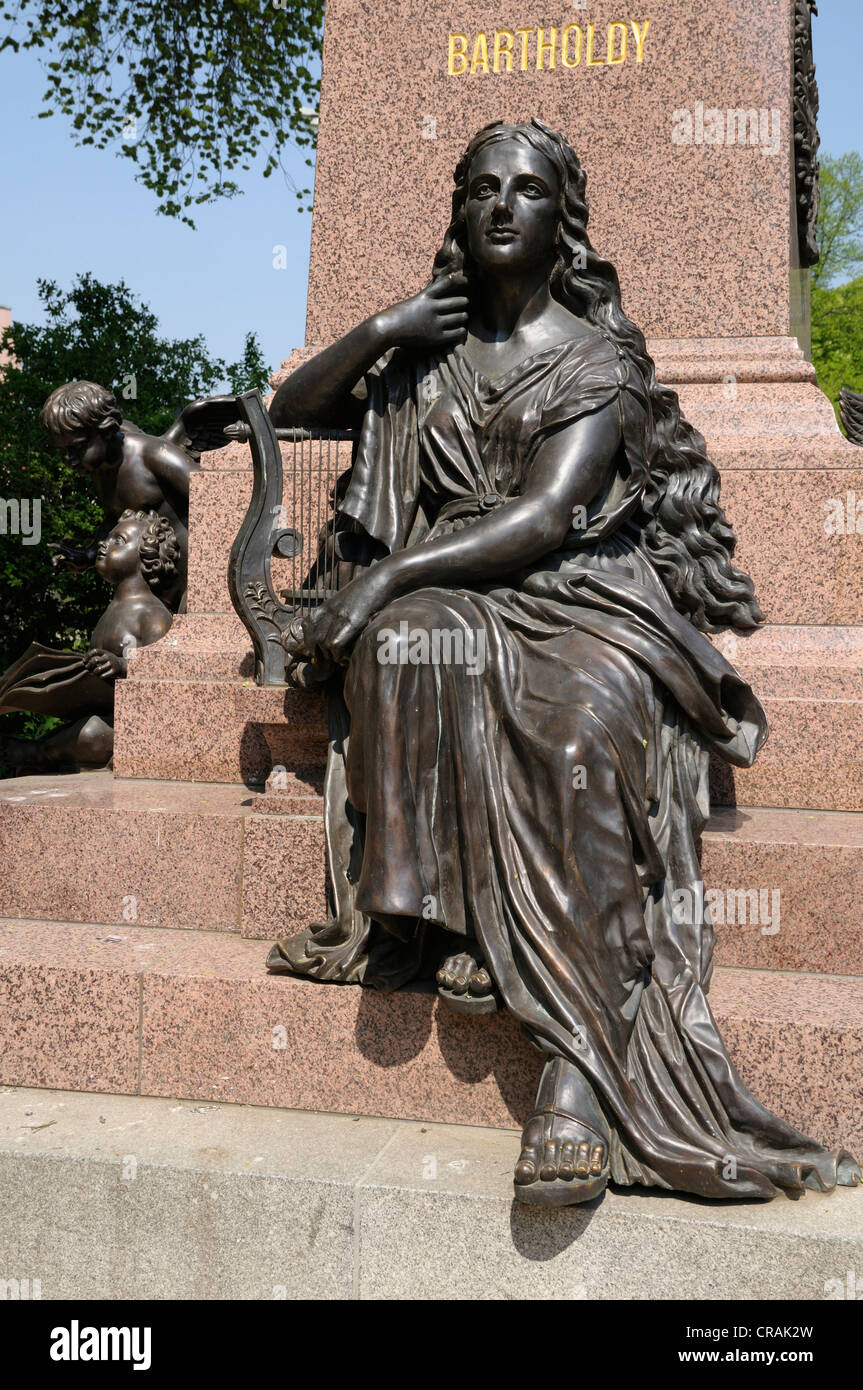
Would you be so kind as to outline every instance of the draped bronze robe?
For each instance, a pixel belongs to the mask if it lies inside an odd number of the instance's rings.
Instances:
[[[719,1197],[769,1198],[779,1189],[834,1186],[838,1158],[767,1111],[748,1093],[727,1056],[706,999],[714,942],[709,921],[679,922],[673,894],[700,881],[697,839],[709,813],[707,773],[710,749],[735,765],[750,765],[767,734],[764,711],[748,686],[706,638],[677,612],[639,541],[638,510],[647,477],[650,404],[640,373],[621,350],[595,332],[534,355],[494,381],[472,368],[462,348],[425,362],[390,353],[368,376],[369,405],[338,521],[388,553],[467,524],[519,492],[539,444],[552,432],[616,402],[623,441],[601,489],[558,551],[528,569],[486,584],[424,588],[392,602],[366,627],[350,657],[342,698],[332,698],[326,816],[334,918],[272,948],[270,966],[321,979],[395,987],[416,973],[427,920],[458,937],[475,938],[506,1006],[544,1052],[566,1056],[586,1074],[611,1123],[611,1178]],[[381,647],[392,635],[462,630],[483,663],[381,661]]]

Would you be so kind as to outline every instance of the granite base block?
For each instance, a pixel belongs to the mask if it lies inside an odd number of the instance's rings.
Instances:
[[[702,840],[702,881],[719,895],[712,913],[716,938],[716,961],[723,966],[850,975],[863,974],[863,818],[860,814],[748,808],[715,809]]]
[[[221,783],[239,782],[261,787],[275,767],[320,769],[327,754],[326,708],[322,697],[279,687],[260,688],[252,681],[127,680],[117,687],[115,769],[119,777]],[[717,762],[712,783],[712,801],[718,805],[794,807],[851,811],[863,810],[863,698],[839,699],[817,695],[801,698],[763,696],[771,733],[753,768],[738,770]],[[858,674],[845,672],[850,687],[860,688]]]
[[[500,1130],[367,1119],[134,1097],[113,1097],[20,1088],[0,1094],[0,1278],[17,1282],[18,1296],[48,1299],[242,1300],[518,1300],[695,1299],[822,1300],[831,1296],[863,1262],[863,1195],[847,1190],[761,1204],[713,1204],[640,1189],[612,1190],[585,1207],[546,1211],[513,1203],[511,1176],[515,1136]]]
[[[846,811],[863,811],[863,700],[770,698],[762,699],[769,725],[769,737],[751,768],[738,769],[714,759],[712,766],[711,799],[713,806],[800,808]]]

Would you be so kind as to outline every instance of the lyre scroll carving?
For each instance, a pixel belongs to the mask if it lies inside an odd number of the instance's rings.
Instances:
[[[335,586],[334,510],[339,464],[336,443],[354,438],[352,432],[341,430],[274,429],[259,392],[254,390],[237,399],[243,423],[225,429],[229,437],[250,442],[254,480],[250,505],[230,553],[229,586],[234,607],[250,634],[254,646],[257,683],[264,686],[286,685],[286,660],[290,650],[291,630],[332,593]],[[271,564],[273,557],[290,562],[290,584],[277,595],[273,582]],[[293,444],[287,498],[280,442]],[[290,683],[307,684],[301,676]]]

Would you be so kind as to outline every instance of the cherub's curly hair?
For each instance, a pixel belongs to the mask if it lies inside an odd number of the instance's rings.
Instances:
[[[79,431],[101,430],[111,432],[119,427],[122,421],[122,413],[112,392],[97,384],[86,380],[78,380],[60,386],[52,392],[42,409],[39,419],[51,437],[70,435]]]
[[[167,519],[156,512],[137,511],[127,508],[118,519],[118,524],[124,520],[133,519],[149,522],[142,531],[139,547],[141,571],[151,588],[156,589],[175,575],[181,555],[175,532]]]
[[[677,393],[659,384],[642,332],[623,312],[618,275],[613,265],[596,254],[587,233],[588,209],[585,193],[586,177],[576,154],[563,135],[537,120],[515,127],[498,121],[482,129],[471,141],[456,167],[451,222],[433,265],[433,279],[459,269],[472,276],[466,241],[465,207],[470,166],[477,153],[491,143],[515,139],[532,146],[546,157],[557,171],[561,188],[556,263],[549,278],[552,295],[573,313],[585,319],[632,360],[644,380],[653,415],[648,444],[649,479],[642,502],[641,541],[662,579],[677,610],[706,631],[725,626],[748,631],[764,620],[750,578],[731,562],[736,540],[719,502],[720,477],[707,455],[704,437],[682,417]]]

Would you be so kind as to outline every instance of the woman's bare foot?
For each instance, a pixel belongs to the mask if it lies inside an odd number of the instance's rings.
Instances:
[[[607,1182],[610,1138],[607,1124],[590,1085],[574,1065],[562,1056],[547,1061],[537,1096],[537,1109],[523,1130],[521,1151],[514,1175],[515,1199],[525,1203],[543,1205],[567,1205],[591,1200],[602,1192]]]
[[[449,1006],[461,1012],[482,1013],[496,1011],[497,1007],[493,981],[489,972],[474,956],[467,953],[461,953],[446,958],[436,975],[439,993]]]

